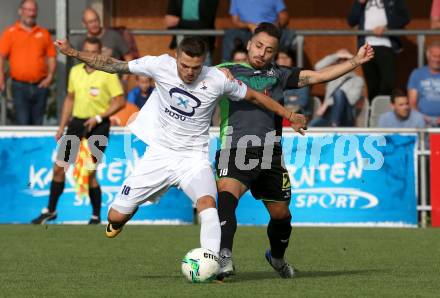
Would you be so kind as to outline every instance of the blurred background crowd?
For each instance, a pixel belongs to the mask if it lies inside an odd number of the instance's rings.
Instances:
[[[127,61],[146,55],[172,54],[182,35],[136,35],[131,29],[205,30],[223,29],[225,33],[205,37],[210,50],[207,65],[214,65],[227,61],[247,63],[247,42],[259,22],[272,22],[281,28],[282,34],[279,50],[274,63],[288,67],[298,66],[317,70],[350,59],[357,52],[357,48],[366,41],[375,48],[375,59],[360,69],[331,82],[317,86],[285,91],[284,103],[290,110],[306,114],[311,127],[368,127],[412,128],[437,127],[440,123],[440,44],[435,35],[427,35],[423,42],[424,66],[417,65],[417,44],[415,35],[389,36],[387,31],[415,29],[436,32],[440,27],[440,0],[405,1],[401,0],[345,0],[341,1],[257,0],[227,0],[111,1],[68,1],[68,29],[85,29],[84,33],[67,35],[74,48],[81,49],[87,37],[95,37],[101,41],[101,54]],[[56,52],[54,46],[55,0],[21,1],[3,1],[0,5],[2,17],[0,23],[0,87],[3,112],[7,125],[56,125],[60,117],[60,102],[56,100],[55,87],[57,83]],[[147,77],[123,76],[120,78],[128,104],[111,119],[113,125],[124,126],[130,116],[143,106],[154,88],[154,81]],[[320,35],[300,36],[296,31],[308,29],[368,30],[372,35]],[[299,38],[304,38],[303,49],[304,61],[297,63]],[[218,127],[219,121],[215,113],[211,124]],[[76,62],[68,61],[67,70],[71,68]]]

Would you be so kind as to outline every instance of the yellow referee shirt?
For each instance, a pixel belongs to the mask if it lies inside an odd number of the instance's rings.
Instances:
[[[108,109],[112,98],[123,94],[123,90],[117,74],[110,74],[102,71],[96,70],[90,73],[86,72],[84,62],[73,67],[70,72],[68,84],[68,93],[74,93],[73,117],[82,118],[90,118],[103,113]]]

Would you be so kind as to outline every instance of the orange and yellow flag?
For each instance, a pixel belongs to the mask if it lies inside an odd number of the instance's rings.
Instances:
[[[79,198],[88,197],[89,193],[89,176],[90,172],[94,169],[95,165],[92,158],[91,152],[89,148],[87,139],[83,138],[80,143],[79,151],[73,172],[73,176],[75,183],[75,189],[76,193]]]

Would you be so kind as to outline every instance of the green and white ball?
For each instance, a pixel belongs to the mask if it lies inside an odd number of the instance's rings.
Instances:
[[[191,282],[196,283],[209,282],[215,279],[219,269],[219,265],[218,258],[217,254],[207,249],[201,248],[196,248],[189,251],[182,260],[181,268],[184,276]]]

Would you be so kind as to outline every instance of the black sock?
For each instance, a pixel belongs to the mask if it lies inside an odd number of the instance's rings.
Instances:
[[[124,224],[118,223],[111,223],[111,226],[115,229],[117,230],[121,228]]]
[[[49,198],[48,209],[50,213],[51,213],[55,212],[57,203],[59,198],[63,192],[65,184],[65,182],[59,182],[52,180],[50,188],[50,193]]]
[[[90,200],[93,210],[93,215],[98,217],[99,218],[100,218],[101,204],[102,198],[101,194],[101,190],[99,186],[97,187],[89,188],[89,194]]]
[[[288,216],[290,217],[278,220],[271,219],[267,228],[267,236],[268,234],[271,250],[271,256],[274,258],[280,259],[284,258],[285,250],[287,249],[289,240],[291,233],[292,228],[291,225],[291,215]]]
[[[236,208],[238,204],[238,199],[229,192],[223,191],[218,193],[218,213],[221,226],[221,242],[220,247],[221,249],[226,248],[232,250],[233,243],[233,239],[237,228],[237,222],[235,212]]]
[[[124,226],[126,222],[130,220],[136,213],[138,211],[139,207],[136,207],[134,211],[131,213],[129,217],[126,221],[117,223],[109,221],[111,220],[109,218],[108,220],[110,224],[111,224],[113,228],[118,229],[119,229]]]

